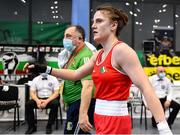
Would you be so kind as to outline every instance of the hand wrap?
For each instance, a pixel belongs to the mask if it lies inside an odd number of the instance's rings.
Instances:
[[[33,64],[34,66],[34,68],[29,68],[29,72],[34,73],[44,73],[51,74],[52,68],[48,66],[41,65],[37,64]]]
[[[170,129],[166,120],[159,122],[157,125],[158,130],[160,135],[173,135]]]

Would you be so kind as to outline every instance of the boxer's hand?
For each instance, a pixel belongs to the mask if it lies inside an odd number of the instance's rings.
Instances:
[[[48,66],[41,65],[37,64],[31,64],[27,63],[26,65],[25,63],[24,70],[25,71],[27,72],[25,73],[30,73],[28,72],[33,73],[44,73],[51,74],[52,68]]]
[[[166,120],[159,122],[157,125],[158,130],[160,135],[173,135],[172,132],[169,127]]]

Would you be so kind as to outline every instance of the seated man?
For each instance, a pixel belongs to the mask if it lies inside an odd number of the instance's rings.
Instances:
[[[176,102],[173,100],[172,99],[172,86],[171,88],[172,83],[171,83],[170,79],[168,79],[165,75],[165,71],[164,67],[160,66],[158,67],[157,68],[157,74],[153,75],[154,76],[149,77],[149,79],[153,87],[155,88],[157,96],[158,96],[162,105],[165,111],[168,108],[172,108],[172,112],[171,110],[169,117],[167,121],[169,125],[170,129],[180,109],[180,104]],[[154,119],[154,117],[152,117],[152,126],[155,127],[156,127],[156,123]]]
[[[48,107],[46,108],[50,108],[50,110],[48,122],[46,128],[46,133],[48,134],[52,133],[52,129],[51,127],[53,123],[54,125],[55,117],[56,119],[58,109],[59,101],[57,97],[59,96],[59,83],[56,77],[44,73],[38,76],[33,79],[30,88],[30,95],[31,99],[27,102],[25,106],[26,112],[26,116],[28,125],[28,129],[26,132],[26,134],[31,134],[36,131],[35,119],[34,118],[34,113],[33,109],[35,108],[42,109]]]

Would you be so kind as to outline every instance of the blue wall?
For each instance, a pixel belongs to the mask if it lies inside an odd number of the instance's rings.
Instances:
[[[71,23],[75,25],[77,25],[77,24],[82,26],[85,30],[86,36],[86,41],[89,41],[89,37],[90,31],[89,32],[90,26],[90,0],[72,0],[72,14]]]

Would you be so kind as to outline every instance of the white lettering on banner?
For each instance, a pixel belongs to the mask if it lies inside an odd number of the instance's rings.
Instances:
[[[60,52],[61,50],[61,48],[59,47],[52,47],[52,52]]]
[[[6,82],[13,81],[17,81],[22,78],[27,77],[27,75],[3,75],[5,76],[0,76],[3,81],[8,81]]]
[[[24,47],[14,47],[8,46],[4,46],[4,51],[7,52],[5,51],[14,52],[26,52],[26,48]]]

